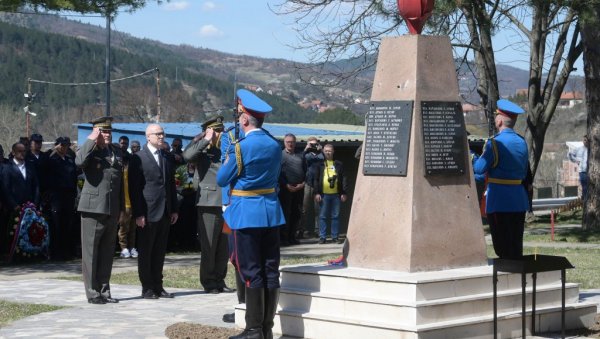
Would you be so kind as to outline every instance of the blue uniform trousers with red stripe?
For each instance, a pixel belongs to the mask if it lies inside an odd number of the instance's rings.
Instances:
[[[248,228],[232,230],[233,234],[234,250],[232,254],[233,258],[237,264],[239,275],[247,288],[265,288],[272,289],[280,287],[279,276],[280,254],[280,227],[262,227],[258,228]]]

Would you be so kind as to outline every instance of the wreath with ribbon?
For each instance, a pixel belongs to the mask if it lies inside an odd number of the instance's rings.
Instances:
[[[9,260],[10,262],[15,254],[25,257],[33,257],[39,255],[43,255],[47,258],[49,254],[49,229],[48,224],[36,207],[33,203],[27,202],[22,205],[19,211],[14,214],[14,223],[13,227],[14,231],[12,232],[13,238],[9,254]]]
[[[179,193],[183,195],[195,193],[195,187],[193,183],[193,176],[189,176],[188,170],[187,163],[186,165],[182,165],[177,168],[175,174],[175,180],[176,188]]]

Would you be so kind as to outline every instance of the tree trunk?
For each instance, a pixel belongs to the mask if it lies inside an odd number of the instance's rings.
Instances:
[[[493,25],[489,16],[485,9],[485,1],[469,1],[461,3],[460,8],[466,19],[471,38],[471,45],[473,49],[475,62],[477,69],[477,79],[478,85],[477,90],[481,100],[481,105],[485,107],[489,136],[494,135],[496,131],[494,123],[496,103],[499,98],[498,78],[497,76],[491,29]]]
[[[529,37],[530,43],[530,69],[528,95],[527,129],[524,135],[528,145],[531,174],[535,177],[543,151],[546,132],[551,121],[562,92],[573,69],[573,65],[581,53],[581,44],[577,43],[579,32],[579,27],[577,23],[572,30],[571,26],[574,21],[575,13],[571,7],[565,15],[565,19],[556,28],[557,32],[554,51],[550,54],[552,56],[548,72],[544,73],[544,62],[547,55],[546,46],[549,36],[549,27],[553,23],[548,21],[560,9],[547,1],[533,1],[532,6],[533,14],[531,30],[525,31]]]
[[[600,24],[599,20],[600,12],[600,5],[596,5],[592,11],[594,13],[590,20],[584,23],[581,31],[583,47],[583,55],[586,91],[587,121],[587,133],[589,138],[588,175],[589,179],[587,193],[587,197],[584,202],[584,208],[582,224],[584,229],[600,229],[600,128]]]

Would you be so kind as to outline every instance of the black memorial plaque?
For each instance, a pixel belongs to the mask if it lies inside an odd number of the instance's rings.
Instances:
[[[413,101],[379,101],[377,102],[372,102],[366,117],[366,136],[364,146],[364,152],[363,175],[369,175],[407,176],[407,164],[411,125],[412,121]]]
[[[425,170],[425,175],[454,174],[460,175],[465,173],[465,161],[466,157],[465,140],[465,129],[462,108],[460,102],[451,102],[423,101],[421,104],[423,137]]]

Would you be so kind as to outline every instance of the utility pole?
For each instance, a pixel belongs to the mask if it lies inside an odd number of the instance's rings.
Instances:
[[[27,93],[23,94],[27,101],[27,104],[23,109],[25,113],[26,117],[26,137],[29,138],[30,134],[30,117],[33,116],[37,116],[37,114],[33,112],[29,111],[32,103],[35,96],[36,95],[31,92],[31,79],[28,79],[27,89]]]
[[[106,10],[106,29],[107,33],[106,48],[105,72],[106,84],[106,103],[105,116],[111,116],[110,107],[111,96],[110,77],[110,52],[111,30],[110,26],[111,22],[111,18],[112,6],[109,5]]]

